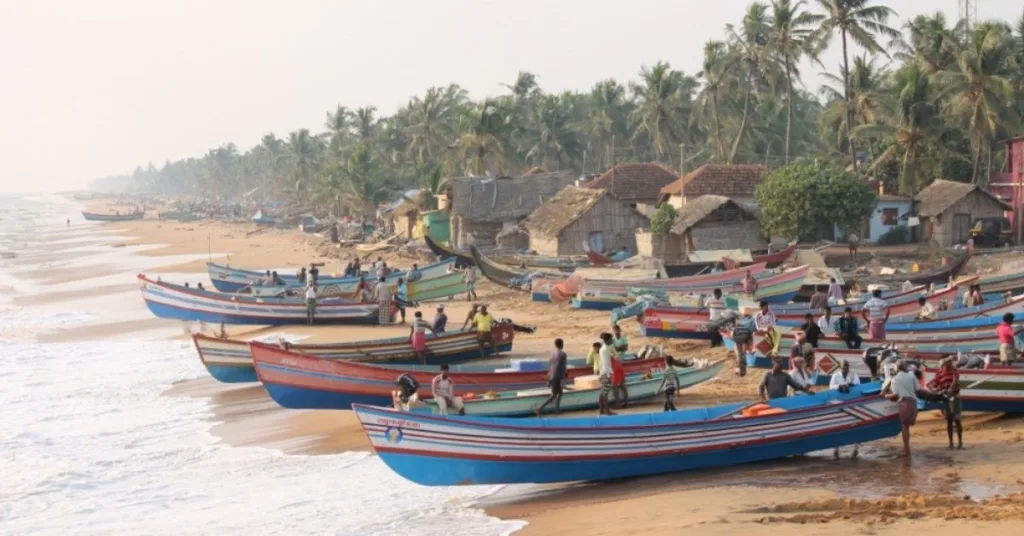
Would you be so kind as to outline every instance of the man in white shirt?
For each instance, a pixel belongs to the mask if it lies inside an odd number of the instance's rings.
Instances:
[[[762,300],[760,303],[760,312],[755,317],[755,324],[758,331],[772,331],[776,325],[776,315],[769,309],[769,305],[767,301]]]
[[[315,317],[315,311],[317,303],[317,294],[314,286],[307,286],[305,293],[307,324],[309,325],[313,325]]]
[[[860,380],[858,375],[850,371],[849,361],[843,360],[840,369],[831,376],[829,389],[845,393],[849,392],[850,386],[860,385]],[[850,458],[857,458],[859,453],[859,444],[855,444]],[[837,460],[840,455],[839,447],[834,450],[834,456]]]
[[[613,339],[611,333],[602,333],[601,338],[602,343],[599,353],[599,379],[601,387],[599,398],[600,415],[616,415],[608,407],[608,396],[612,389],[612,349]]]
[[[724,315],[726,308],[726,304],[723,298],[721,289],[715,288],[712,296],[706,300],[705,305],[709,310],[709,317],[712,322],[719,319]]]
[[[916,419],[918,411],[917,404],[917,392],[919,385],[917,377],[909,370],[906,362],[901,359],[897,365],[898,372],[887,384],[883,390],[889,399],[897,402],[899,406],[899,416],[901,427],[901,432],[904,448],[903,457],[910,457],[911,453],[910,444],[910,427],[916,424]]]
[[[454,395],[455,385],[449,376],[449,366],[443,363],[440,367],[440,374],[434,377],[432,381],[432,393],[440,415],[448,415],[448,408],[453,408],[458,410],[459,415],[465,415],[465,410],[462,398]]]
[[[920,308],[916,318],[920,320],[935,320],[937,313],[935,306],[928,302],[926,298],[922,296],[918,300]]]
[[[836,331],[834,325],[834,320],[832,316],[830,307],[824,307],[822,316],[818,318],[817,324],[822,333],[822,337],[832,337],[836,335]]]

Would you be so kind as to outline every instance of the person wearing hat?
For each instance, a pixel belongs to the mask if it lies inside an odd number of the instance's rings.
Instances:
[[[433,320],[432,329],[433,333],[436,335],[444,332],[445,330],[448,318],[445,312],[444,304],[439,304],[437,307],[437,311]]]

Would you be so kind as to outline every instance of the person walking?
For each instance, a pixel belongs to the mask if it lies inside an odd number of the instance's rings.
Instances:
[[[305,291],[306,311],[307,325],[313,325],[315,320],[315,313],[317,305],[317,294],[314,286],[308,286]]]
[[[851,258],[855,258],[858,253],[860,239],[856,233],[851,232],[847,237],[849,252]]]
[[[943,396],[943,405],[942,412],[947,422],[947,432],[949,443],[949,449],[954,449],[953,435],[955,429],[958,440],[958,448],[963,449],[962,404],[959,393],[959,374],[954,365],[953,357],[943,359],[933,379],[927,385],[928,389]]]
[[[389,325],[392,321],[392,304],[393,300],[391,286],[386,282],[386,278],[381,276],[374,290],[374,296],[378,304],[379,309],[378,314],[378,320],[380,325]]]
[[[560,338],[554,340],[555,351],[553,351],[549,361],[549,369],[547,379],[551,394],[545,401],[536,411],[537,416],[541,415],[550,402],[554,402],[554,414],[560,413],[560,402],[562,397],[567,367],[567,356],[564,350],[564,341]]]
[[[899,418],[901,426],[901,435],[904,448],[903,457],[907,458],[911,457],[910,437],[911,439],[910,428],[915,425],[918,411],[918,402],[917,393],[918,381],[915,375],[909,371],[905,360],[900,360],[897,365],[897,374],[885,386],[883,392],[889,399],[897,402],[899,406]]]
[[[599,400],[599,415],[616,415],[608,408],[608,396],[612,389],[612,345],[611,334],[603,333],[601,339],[602,341],[598,359],[600,388]]]
[[[467,268],[463,279],[465,283],[467,295],[466,300],[469,301],[474,301],[478,299],[475,289],[475,284],[477,280],[477,275],[475,266],[471,266]]]
[[[663,408],[665,412],[676,410],[674,399],[677,393],[678,387],[678,373],[674,365],[675,360],[670,356],[665,356],[665,369],[663,373],[663,380],[659,388],[658,393],[663,392],[665,397]]]

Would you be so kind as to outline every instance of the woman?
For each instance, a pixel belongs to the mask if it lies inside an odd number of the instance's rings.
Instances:
[[[410,338],[413,349],[421,364],[426,364],[426,355],[427,347],[426,342],[427,338],[426,333],[429,329],[433,335],[435,333],[429,323],[423,319],[422,312],[417,311],[414,315],[414,319],[412,323]]]

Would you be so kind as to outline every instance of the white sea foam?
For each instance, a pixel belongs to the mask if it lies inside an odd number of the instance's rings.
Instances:
[[[357,535],[413,533],[423,535],[506,535],[522,526],[522,522],[496,520],[471,506],[497,487],[429,488],[411,484],[389,471],[377,457],[362,453],[299,457],[261,448],[233,448],[217,442],[209,433],[210,408],[204,399],[163,395],[172,383],[206,374],[189,343],[160,339],[109,340],[76,344],[24,342],[20,336],[129,316],[128,311],[145,314],[143,307],[126,307],[124,300],[139,297],[117,292],[103,300],[60,304],[23,308],[0,303],[0,403],[4,413],[0,421],[0,534],[260,534],[303,533]],[[56,225],[70,206],[63,204],[48,212],[37,206],[21,210]],[[0,207],[12,201],[0,196]]]

